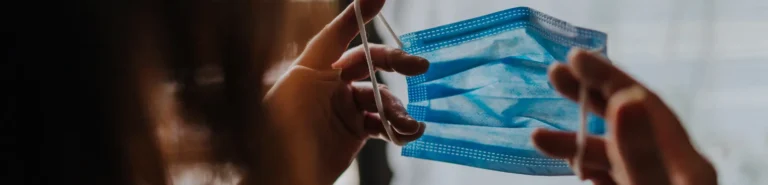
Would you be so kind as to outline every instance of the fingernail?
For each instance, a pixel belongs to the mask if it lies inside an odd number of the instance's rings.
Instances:
[[[398,55],[407,55],[407,54],[404,50],[400,49],[394,49],[393,52]]]
[[[548,66],[548,71],[552,71],[555,68],[561,65],[563,65],[560,61],[556,61],[552,63]]]
[[[606,71],[612,70],[608,68],[611,66],[602,64],[602,60],[594,55],[582,50],[575,52],[569,57],[569,62],[577,74],[578,75],[588,79],[605,79],[607,74]]]
[[[345,63],[341,60],[337,60],[337,61],[331,64],[331,68],[336,69],[341,69],[345,66],[341,65]]]
[[[640,86],[635,86],[622,92],[621,97],[618,104],[619,108],[616,112],[616,121],[613,125],[617,142],[642,150],[653,148],[653,144],[649,143],[649,138],[652,138],[653,132],[648,112],[646,108],[643,104],[647,95],[645,91]]]
[[[404,50],[400,49],[396,49],[395,48],[394,53],[401,57],[404,57],[405,59],[417,61],[416,65],[428,65],[428,61],[424,58],[415,55],[411,55],[405,52]]]
[[[420,126],[419,122],[416,121],[416,120],[409,116],[405,116],[405,121],[409,128],[410,126],[411,125],[416,124],[417,128],[415,129],[407,129],[410,131],[405,131],[401,129],[399,129],[393,126],[394,130],[398,133],[404,135],[412,135],[418,132],[418,130]]]
[[[417,63],[417,65],[422,66],[429,66],[429,61],[427,59],[420,57],[416,56],[414,56],[418,58]]]
[[[572,49],[571,49],[568,54],[567,56],[567,60],[573,60],[576,55],[582,52],[584,52],[584,50],[580,48],[576,47]]]
[[[634,85],[624,90],[617,92],[616,96],[618,96],[619,100],[618,102],[626,103],[630,102],[634,102],[645,101],[647,95],[646,91],[643,87],[636,85]]]
[[[424,58],[418,56],[406,54],[404,54],[404,55],[408,61],[417,61],[412,65],[424,66],[429,65],[429,62]]]
[[[407,135],[413,135],[417,133],[418,133],[421,128],[423,123],[419,122],[414,119],[410,117],[407,118],[408,122],[410,122],[415,123],[417,127],[411,132],[406,133],[402,133],[402,134]]]
[[[640,86],[636,85],[619,91],[609,101],[609,109],[616,110],[614,113],[618,118],[617,123],[621,123],[622,126],[618,127],[619,132],[634,132],[631,130],[641,131],[636,129],[643,129],[647,124],[649,120],[648,115],[643,105],[647,97],[647,91]]]

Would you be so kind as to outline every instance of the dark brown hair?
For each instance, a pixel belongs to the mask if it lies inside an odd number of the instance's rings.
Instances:
[[[2,92],[4,104],[2,126],[2,140],[10,144],[11,152],[7,156],[11,177],[8,181],[29,184],[171,184],[175,165],[202,162],[230,167],[240,175],[244,184],[280,184],[285,179],[273,178],[285,171],[279,164],[283,149],[269,141],[272,136],[261,109],[263,73],[270,63],[280,57],[285,42],[304,37],[292,35],[281,35],[278,30],[285,29],[285,3],[280,0],[88,0],[84,1],[21,2],[4,7],[10,29],[4,35],[8,61],[0,69],[4,79],[10,79],[9,88]],[[168,133],[175,130],[189,134]]]

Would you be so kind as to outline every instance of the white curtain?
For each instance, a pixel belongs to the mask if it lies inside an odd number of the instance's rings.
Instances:
[[[600,30],[608,33],[608,46],[609,56],[615,63],[654,90],[675,110],[683,121],[699,150],[712,160],[718,171],[721,184],[735,185],[754,184],[768,184],[768,162],[765,158],[768,154],[768,10],[768,0],[643,0],[478,0],[389,0],[382,12],[399,35],[479,16],[518,6],[527,6],[579,26]],[[388,149],[388,157],[394,173],[393,184],[402,185],[439,184],[443,185],[464,184],[546,185],[585,184],[577,181],[575,177],[541,177],[510,174],[400,156],[400,148],[391,144]],[[384,73],[382,78],[396,94],[407,103],[405,77],[396,74]],[[380,24],[376,22],[379,33],[387,44],[394,46],[394,42]]]

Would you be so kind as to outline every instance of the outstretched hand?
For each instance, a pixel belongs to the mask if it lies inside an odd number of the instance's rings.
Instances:
[[[267,94],[264,100],[272,126],[278,131],[281,138],[275,138],[291,155],[287,165],[295,166],[297,175],[307,175],[316,174],[312,183],[331,184],[349,165],[366,140],[370,138],[389,139],[381,122],[374,99],[373,89],[370,83],[354,82],[369,77],[367,66],[362,46],[347,51],[348,44],[359,33],[353,7],[349,6],[309,42],[308,46],[286,73],[281,77]],[[416,75],[426,72],[429,64],[425,59],[407,54],[401,50],[379,45],[370,45],[371,55],[376,69],[408,75]],[[419,138],[423,133],[426,125],[415,120],[408,115],[402,103],[385,88],[381,87],[381,92],[384,111],[396,134],[398,141],[408,142]],[[376,15],[384,4],[384,0],[362,0],[361,7],[364,19],[368,21]]]
[[[716,172],[710,163],[692,147],[688,136],[677,117],[659,97],[625,73],[612,65],[606,59],[581,50],[571,51],[568,64],[554,64],[549,70],[550,79],[556,89],[563,95],[571,100],[578,101],[579,88],[584,85],[590,90],[587,106],[590,111],[604,118],[609,129],[605,138],[595,137],[588,137],[582,168],[585,177],[596,184],[657,185],[671,184],[678,185],[700,185],[717,184]],[[576,152],[576,133],[552,131],[542,129],[535,132],[532,137],[539,150],[553,157],[572,161]]]

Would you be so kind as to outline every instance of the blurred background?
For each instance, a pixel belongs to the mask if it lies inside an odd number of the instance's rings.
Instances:
[[[768,109],[768,59],[768,1],[762,0],[576,0],[572,1],[556,0],[388,0],[382,12],[398,35],[430,28],[471,18],[518,6],[527,6],[566,21],[572,24],[602,31],[608,34],[608,53],[614,63],[657,92],[676,112],[684,122],[697,148],[712,161],[718,170],[720,183],[728,185],[768,184],[768,176],[764,175],[768,168]],[[337,183],[374,185],[387,184],[407,185],[414,184],[439,184],[443,185],[464,184],[515,184],[538,185],[587,184],[578,182],[575,177],[541,177],[510,174],[400,156],[400,147],[378,141],[371,141],[364,148],[357,160]],[[407,102],[405,77],[389,73],[379,73],[382,79],[398,97]],[[394,41],[378,21],[369,26],[371,41],[384,43],[394,47]],[[316,4],[336,4],[339,10],[349,4],[349,0],[329,1],[310,2]],[[312,21],[298,21],[302,24],[311,24],[315,30],[323,26],[316,18],[302,17]],[[306,11],[317,11],[314,7]],[[306,5],[312,7],[321,5]]]

